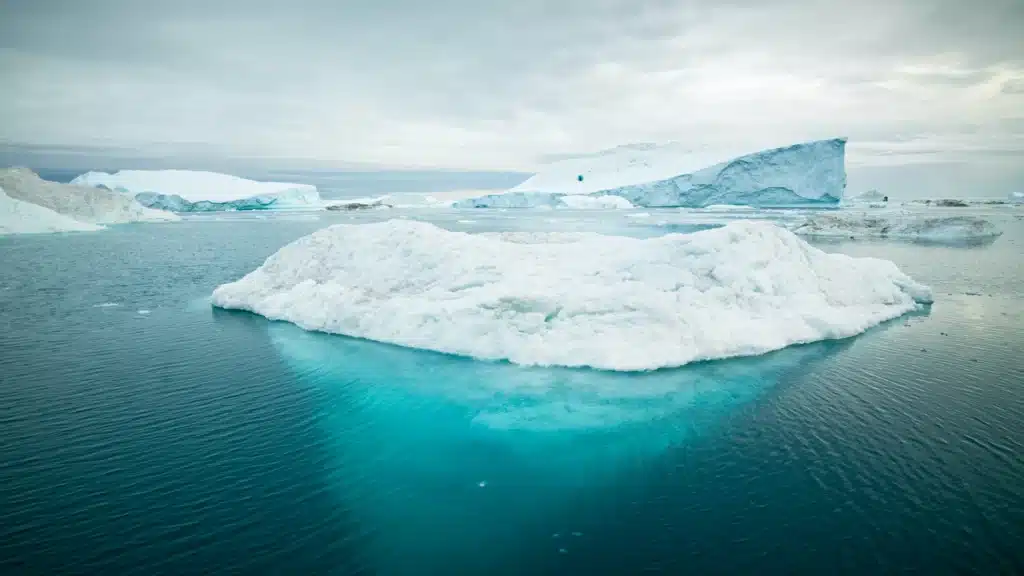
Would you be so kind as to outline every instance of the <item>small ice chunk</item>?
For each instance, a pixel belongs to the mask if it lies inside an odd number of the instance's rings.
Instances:
[[[140,315],[148,315],[152,312],[150,310],[142,309],[140,310],[139,310],[136,312]]]
[[[480,481],[477,485],[481,488],[483,488],[487,486],[487,482],[485,481]]]

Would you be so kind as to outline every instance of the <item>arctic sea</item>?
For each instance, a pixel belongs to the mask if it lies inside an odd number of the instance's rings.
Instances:
[[[244,276],[283,244],[329,224],[406,216],[458,230],[583,230],[639,236],[692,232],[744,214],[740,210],[711,216],[684,211],[612,212],[387,211],[359,213],[250,213],[199,215],[178,223],[123,225],[99,233],[0,237],[0,574],[538,574],[883,573],[1024,573],[1024,265],[1024,207],[984,210],[1005,233],[991,244],[955,246],[882,241],[817,243],[826,250],[886,258],[935,290],[936,304],[851,339],[794,347],[764,356],[708,363],[643,374],[528,368],[472,360],[314,333],[252,315],[211,309],[207,298],[217,285]]]

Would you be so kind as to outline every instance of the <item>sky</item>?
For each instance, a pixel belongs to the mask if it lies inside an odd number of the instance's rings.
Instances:
[[[1012,186],[1024,176],[1024,4],[1021,0],[859,0],[650,0],[295,0],[288,2],[256,0],[0,0],[0,142],[10,147],[119,149],[164,156],[281,159],[330,166],[531,171],[548,158],[591,152],[625,143],[674,141],[703,146],[756,149],[833,136],[849,136],[849,163],[883,173],[908,165],[963,166]]]

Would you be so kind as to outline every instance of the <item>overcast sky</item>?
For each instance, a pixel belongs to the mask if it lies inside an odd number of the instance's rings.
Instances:
[[[883,163],[1007,159],[1019,166],[1024,150],[1024,0],[778,0],[507,0],[291,0],[0,0],[0,140],[17,144],[132,147],[140,150],[199,147],[211,154],[475,169],[531,169],[545,156],[592,151],[628,142],[676,140],[697,145],[768,146],[837,135],[850,136],[851,162]]]

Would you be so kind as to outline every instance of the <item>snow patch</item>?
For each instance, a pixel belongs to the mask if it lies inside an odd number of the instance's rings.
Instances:
[[[243,279],[217,287],[211,299],[214,306],[252,311],[271,319],[289,321],[303,328],[489,360],[505,360],[524,365],[555,365],[633,371],[685,365],[694,361],[764,353],[798,343],[852,336],[931,301],[931,290],[913,281],[889,261],[825,253],[785,230],[765,222],[735,222],[714,230],[644,239],[576,233],[478,235],[448,231],[424,222],[392,220],[383,223],[331,226],[286,245]]]

